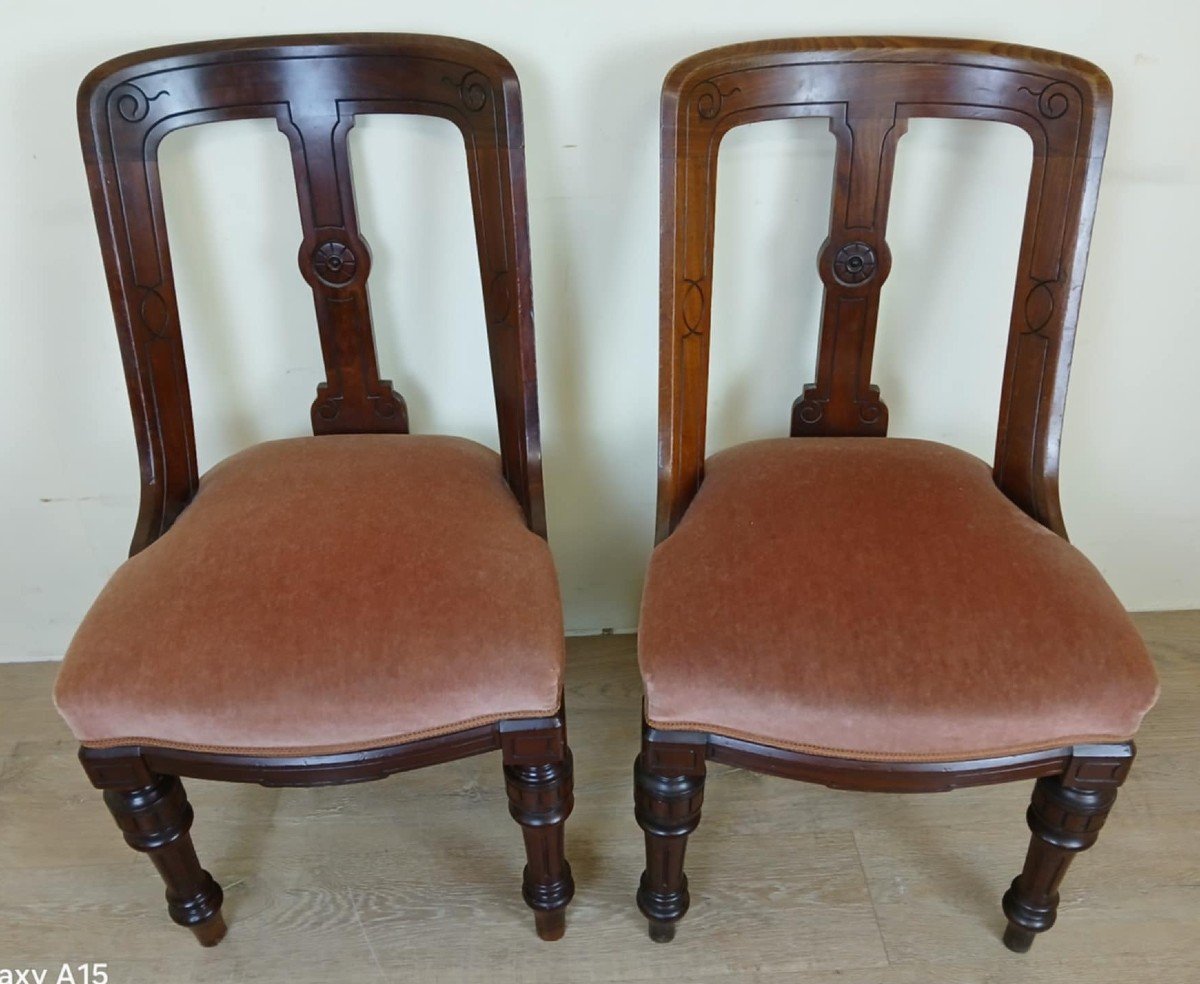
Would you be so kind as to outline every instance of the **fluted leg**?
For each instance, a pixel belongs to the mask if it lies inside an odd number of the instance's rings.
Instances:
[[[521,825],[526,849],[527,864],[524,870],[522,892],[526,904],[534,910],[536,928],[539,938],[548,941],[559,940],[565,932],[565,910],[575,891],[570,867],[565,858],[564,823],[573,808],[573,777],[571,752],[564,744],[562,761],[539,764],[505,764],[504,771],[511,815]]]
[[[638,907],[648,920],[650,938],[656,942],[668,942],[674,938],[676,922],[686,913],[690,902],[684,864],[687,836],[699,825],[705,777],[703,753],[697,755],[698,763],[685,771],[664,761],[647,741],[635,762],[635,816],[645,835],[646,864],[637,893]]]
[[[1009,921],[1004,936],[1004,944],[1016,953],[1030,950],[1036,934],[1046,931],[1054,925],[1059,901],[1059,887],[1074,855],[1094,845],[1118,792],[1114,784],[1093,788],[1074,788],[1064,785],[1062,776],[1037,779],[1027,819],[1032,835],[1023,871],[1013,882],[1003,898],[1003,909]]]
[[[127,789],[111,788],[103,790],[104,799],[130,847],[148,854],[165,883],[168,911],[174,923],[191,929],[202,946],[215,946],[225,935],[226,929],[220,910],[223,899],[222,890],[209,873],[200,867],[189,832],[193,821],[193,813],[179,778],[159,774],[150,785]]]

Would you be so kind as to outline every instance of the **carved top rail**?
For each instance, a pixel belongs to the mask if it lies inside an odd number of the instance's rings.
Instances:
[[[678,523],[703,478],[717,157],[721,138],[734,126],[775,118],[826,117],[837,143],[829,233],[817,260],[825,295],[815,378],[793,404],[791,435],[883,436],[887,430],[887,409],[870,378],[880,291],[892,266],[885,230],[896,146],[912,117],[940,117],[998,121],[1023,128],[1033,142],[1033,160],[1011,318],[994,466],[995,482],[1017,505],[1046,526],[1065,536],[1057,490],[1060,431],[1075,326],[1109,120],[1111,92],[1107,77],[1091,63],[1055,52],[986,42],[909,38],[831,38],[759,42],[714,49],[688,58],[669,72],[662,93],[662,192],[659,479],[657,536],[661,541]]]
[[[243,39],[162,48],[128,55],[103,64],[86,77],[79,92],[80,131],[133,411],[142,472],[142,500],[131,552],[142,549],[165,531],[190,500],[199,480],[188,386],[157,164],[158,144],[175,129],[221,120],[273,118],[290,143],[303,232],[298,254],[299,270],[312,288],[326,374],[312,407],[313,433],[408,432],[405,400],[379,375],[366,286],[372,259],[357,222],[346,136],[361,112],[435,115],[456,124],[465,141],[504,471],[532,529],[544,535],[522,116],[518,80],[509,62],[484,46],[452,38],[416,35],[376,34]]]

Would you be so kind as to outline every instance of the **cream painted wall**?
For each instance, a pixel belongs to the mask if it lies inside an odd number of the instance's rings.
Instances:
[[[6,139],[0,147],[0,209],[6,234],[0,362],[3,564],[0,574],[0,660],[59,658],[88,602],[123,557],[135,515],[137,464],[119,360],[74,130],[74,88],[86,71],[108,56],[151,45],[237,35],[348,30],[402,30],[457,34],[495,46],[518,67],[525,98],[544,446],[551,536],[572,632],[632,628],[652,534],[656,447],[658,91],[665,71],[686,53],[742,39],[840,33],[901,33],[985,37],[1059,48],[1097,61],[1114,79],[1116,106],[1063,440],[1063,501],[1072,535],[1133,609],[1200,607],[1200,455],[1191,385],[1200,364],[1200,278],[1191,273],[1200,218],[1200,131],[1191,121],[1200,84],[1194,50],[1200,7],[1171,2],[881,2],[511,2],[472,0],[433,4],[340,1],[64,4],[45,0],[0,11],[10,42],[0,73]],[[162,154],[202,466],[256,440],[304,433],[320,363],[308,291],[293,265],[300,234],[284,141],[268,122],[215,125],[169,137]],[[901,144],[891,234],[895,265],[884,295],[875,376],[891,409],[893,434],[932,437],[990,456],[1029,145],[1017,130],[969,123],[916,122]],[[447,124],[428,120],[364,119],[352,138],[363,222],[377,260],[371,286],[383,367],[409,401],[414,428],[495,440],[461,148]],[[811,376],[819,298],[814,259],[825,230],[833,140],[819,122],[764,123],[732,133],[723,152],[719,197],[711,446],[786,432],[790,402]]]

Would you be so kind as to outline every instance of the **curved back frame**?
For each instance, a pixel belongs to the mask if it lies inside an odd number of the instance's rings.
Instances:
[[[134,53],[100,65],[82,83],[78,102],[81,138],[134,418],[142,475],[142,498],[131,553],[136,553],[166,531],[194,494],[199,482],[191,408],[157,163],[159,142],[175,129],[222,120],[272,117],[290,142],[304,237],[298,255],[300,271],[312,288],[326,373],[311,410],[313,432],[318,435],[372,432],[407,433],[405,400],[379,375],[366,287],[371,257],[357,224],[346,136],[361,112],[441,116],[460,128],[466,149],[504,472],[531,529],[545,536],[539,439],[522,116],[518,79],[509,62],[487,47],[457,39],[423,35],[368,34],[243,39],[169,47]]]
[[[1045,526],[1065,536],[1057,489],[1060,430],[1076,322],[1110,114],[1111,90],[1105,74],[1086,61],[1048,51],[986,42],[907,38],[831,38],[758,42],[715,49],[685,59],[667,75],[662,94],[659,486],[657,536],[663,540],[677,524],[703,479],[717,155],[721,139],[734,126],[778,118],[827,117],[837,143],[830,230],[817,260],[825,294],[815,380],[792,405],[792,436],[884,436],[888,411],[870,377],[880,290],[892,263],[885,236],[895,149],[911,118],[936,117],[998,121],[1023,128],[1033,142],[1033,160],[1009,334],[994,465],[994,480],[1010,499]]]

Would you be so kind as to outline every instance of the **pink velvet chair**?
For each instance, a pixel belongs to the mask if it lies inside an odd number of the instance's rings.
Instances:
[[[132,847],[149,854],[166,883],[169,914],[209,946],[223,936],[221,887],[198,863],[189,834],[192,816],[179,776],[303,787],[364,780],[501,748],[512,817],[522,826],[528,858],[522,890],[543,939],[559,938],[574,886],[563,848],[563,824],[572,807],[572,772],[562,705],[563,628],[555,570],[545,542],[520,91],[512,66],[487,47],[450,38],[387,34],[255,39],[187,45],[130,54],[100,66],[84,81],[78,98],[81,136],[142,461],[141,505],[130,558],[110,580],[77,631],[56,684],[56,704],[82,744],[80,758]],[[312,288],[326,372],[312,408],[313,436],[258,444],[199,474],[157,163],[160,140],[180,127],[243,118],[274,118],[291,145],[303,231],[298,267]],[[470,178],[481,278],[462,287],[483,292],[502,453],[463,438],[409,435],[405,403],[377,370],[366,284],[372,260],[357,226],[346,135],[361,113],[425,114],[448,119],[463,133]]]
[[[1008,946],[1023,951],[1055,921],[1059,883],[1074,853],[1093,844],[1133,759],[1133,735],[1158,694],[1155,673],[1137,631],[1097,569],[1066,540],[1057,489],[1060,429],[1086,257],[1108,127],[1111,87],[1099,68],[1070,56],[1012,45],[906,38],[776,40],[721,48],[690,57],[670,71],[662,93],[662,231],[659,542],[651,560],[642,607],[638,650],[646,694],[644,742],[635,770],[636,816],[645,833],[647,861],[637,898],[655,939],[669,940],[690,902],[683,864],[687,837],[699,822],[707,760],[842,788],[888,791],[932,791],[992,782],[1037,778],[1028,820],[1033,834],[1024,870],[1004,898]],[[918,116],[991,120],[1020,127],[1033,141],[1033,165],[1012,313],[994,463],[935,442],[887,438],[888,411],[870,378],[879,293],[892,265],[885,236],[894,154],[909,120]],[[704,459],[716,174],[720,140],[733,127],[766,119],[826,117],[837,142],[830,231],[817,263],[826,291],[815,378],[792,407],[791,436],[741,445]]]

